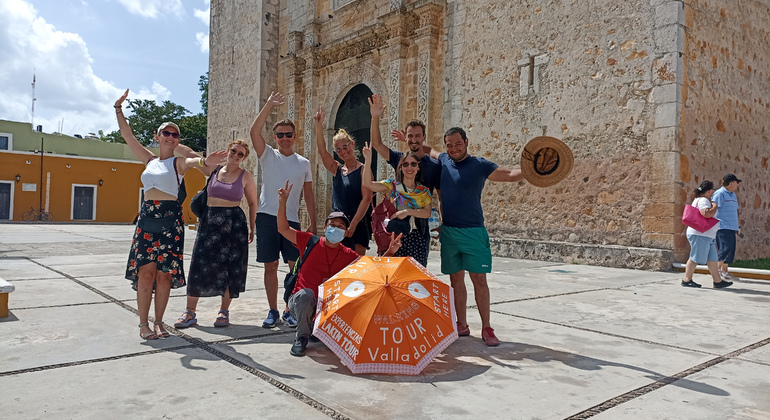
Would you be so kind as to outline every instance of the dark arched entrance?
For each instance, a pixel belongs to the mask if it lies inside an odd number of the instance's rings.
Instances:
[[[359,160],[363,161],[363,156],[361,152],[362,147],[370,141],[370,136],[371,116],[368,98],[372,96],[373,92],[365,84],[358,84],[351,89],[345,96],[341,102],[335,118],[334,128],[335,132],[340,128],[344,128],[355,139],[356,147],[359,156]],[[373,172],[377,166],[377,153],[373,152]],[[335,159],[340,160],[338,156],[334,153]]]

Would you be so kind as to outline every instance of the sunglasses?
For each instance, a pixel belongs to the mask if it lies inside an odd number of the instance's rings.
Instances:
[[[239,158],[243,158],[245,157],[245,153],[238,151],[235,149],[230,149],[229,153],[232,155],[236,156]]]
[[[347,150],[349,146],[349,144],[345,144],[340,148],[338,148],[334,149],[335,152],[339,154],[342,150]]]
[[[276,137],[280,139],[284,137],[284,136],[287,138],[293,138],[294,134],[294,132],[280,133],[282,132],[278,132],[274,133]]]
[[[168,130],[164,130],[162,131],[161,132],[162,136],[169,137],[169,136],[175,139],[177,139],[180,137],[179,133],[167,131]]]
[[[413,167],[418,167],[419,165],[419,163],[417,162],[403,162],[402,165],[402,167],[406,168],[410,166]]]

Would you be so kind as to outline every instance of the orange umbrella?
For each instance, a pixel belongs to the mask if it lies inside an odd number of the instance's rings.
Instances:
[[[313,334],[328,346],[353,373],[418,374],[437,355],[458,337],[452,288],[443,282],[410,257],[362,257],[319,286],[319,299]]]

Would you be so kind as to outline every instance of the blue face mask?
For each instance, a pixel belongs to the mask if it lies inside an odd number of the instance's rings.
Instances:
[[[345,230],[332,226],[327,226],[325,232],[325,236],[328,241],[332,243],[337,243],[341,242],[344,238]]]

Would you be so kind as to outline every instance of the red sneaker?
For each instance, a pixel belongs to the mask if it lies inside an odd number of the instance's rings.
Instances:
[[[470,329],[468,325],[463,326],[458,322],[456,323],[457,325],[458,336],[469,336],[470,334]]]
[[[498,346],[500,342],[496,336],[495,336],[493,328],[489,327],[486,327],[482,329],[482,338],[488,347],[489,346]]]

